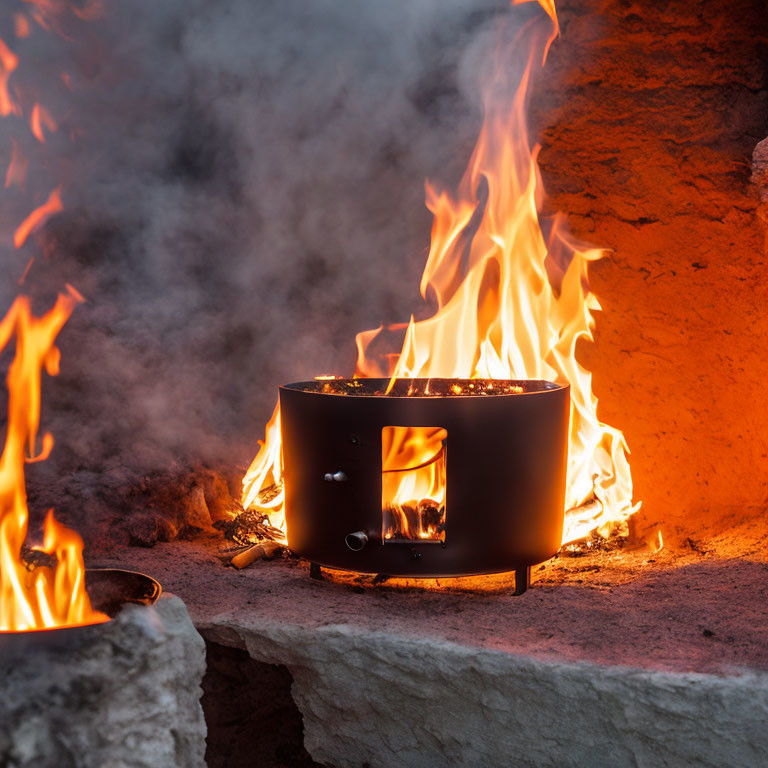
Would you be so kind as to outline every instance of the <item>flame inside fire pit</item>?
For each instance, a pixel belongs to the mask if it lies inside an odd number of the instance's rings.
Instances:
[[[44,434],[41,453],[35,455],[40,413],[41,375],[44,366],[49,375],[58,374],[59,352],[53,342],[81,297],[70,287],[68,293],[60,295],[54,307],[42,317],[33,317],[28,298],[18,298],[0,324],[0,351],[15,337],[15,353],[7,378],[9,395],[6,443],[0,461],[0,631],[21,631],[76,626],[107,621],[110,617],[93,609],[85,587],[85,571],[82,556],[83,543],[79,535],[56,521],[51,510],[45,520],[43,545],[32,548],[26,559],[22,555],[27,534],[28,520],[24,468],[25,463],[44,460],[54,446],[51,433]]]
[[[382,537],[385,542],[408,540],[443,542],[445,538],[446,493],[446,446],[448,434],[444,428],[389,426],[382,429],[382,510],[383,524]]]
[[[579,340],[592,340],[593,313],[601,307],[587,285],[587,264],[602,257],[602,252],[575,244],[559,216],[549,220],[541,214],[544,196],[536,159],[538,148],[530,149],[526,121],[526,105],[532,78],[542,66],[558,29],[553,2],[540,2],[546,14],[529,14],[521,26],[513,13],[499,29],[496,61],[483,82],[484,122],[472,157],[455,195],[427,185],[427,206],[434,216],[431,245],[420,287],[422,297],[434,310],[430,317],[386,330],[406,330],[399,353],[385,346],[383,327],[358,334],[356,378],[390,378],[389,390],[404,379],[546,380],[570,385],[571,409],[563,543],[582,539],[595,530],[604,535],[626,529],[626,519],[640,507],[632,501],[632,482],[623,433],[599,420],[590,375],[575,357]],[[281,487],[283,471],[280,438],[280,411],[278,407],[267,426],[266,439],[244,478],[243,506],[261,508],[275,525],[284,527],[282,493],[265,498],[263,491]],[[393,536],[419,523],[420,512],[413,510],[406,514],[393,514]],[[409,502],[417,505],[431,496],[414,493]]]

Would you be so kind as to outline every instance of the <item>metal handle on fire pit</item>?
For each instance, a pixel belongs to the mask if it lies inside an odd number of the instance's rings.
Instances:
[[[359,531],[351,534],[347,534],[345,538],[345,542],[348,548],[353,551],[361,551],[368,542],[368,536],[363,532]]]

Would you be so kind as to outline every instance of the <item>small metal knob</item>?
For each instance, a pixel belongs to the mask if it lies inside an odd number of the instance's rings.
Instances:
[[[324,480],[328,482],[344,482],[348,479],[346,474],[342,471],[338,471],[334,473],[326,473],[324,476]]]
[[[362,531],[349,534],[345,537],[345,542],[348,548],[353,551],[361,551],[368,541],[368,536]]]

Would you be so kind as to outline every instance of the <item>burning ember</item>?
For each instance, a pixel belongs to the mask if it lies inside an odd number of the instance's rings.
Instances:
[[[526,123],[526,104],[533,76],[537,74],[558,31],[554,3],[540,2],[550,19],[534,18],[516,32],[501,28],[495,68],[483,87],[484,122],[469,164],[456,192],[439,191],[427,182],[426,204],[434,216],[430,249],[420,288],[422,298],[436,309],[426,320],[409,320],[399,353],[386,349],[375,354],[372,350],[382,338],[382,328],[358,334],[356,377],[391,377],[390,388],[400,379],[424,378],[497,379],[541,379],[570,384],[571,407],[564,544],[596,533],[626,532],[626,519],[640,507],[632,501],[632,480],[623,433],[599,420],[590,375],[577,361],[576,348],[581,339],[592,340],[593,314],[601,306],[587,284],[588,263],[602,257],[602,252],[577,245],[567,232],[563,218],[545,219],[541,213],[545,196],[536,160],[539,147],[530,148]],[[436,489],[438,452],[415,449],[415,443],[429,443],[401,435],[384,436],[384,489],[392,511],[390,536],[439,537],[441,494]],[[272,523],[284,529],[282,483],[279,405],[267,426],[265,440],[244,479],[243,506],[262,509]],[[395,459],[388,452],[401,445],[414,461]],[[529,52],[522,68],[515,62],[521,50]],[[425,465],[415,472],[419,460]]]
[[[0,352],[15,335],[15,354],[8,373],[7,384],[9,395],[6,443],[0,460],[0,631],[21,631],[92,624],[107,621],[106,615],[93,610],[84,583],[85,571],[82,556],[83,543],[78,535],[56,521],[51,510],[45,520],[43,545],[32,548],[30,554],[22,555],[27,534],[28,516],[25,487],[24,463],[45,460],[54,445],[51,433],[44,434],[40,453],[35,455],[37,432],[39,428],[41,376],[43,366],[50,376],[58,374],[59,350],[54,344],[56,337],[81,297],[70,287],[67,294],[60,295],[54,307],[42,317],[33,317],[27,297],[18,298],[0,325]]]

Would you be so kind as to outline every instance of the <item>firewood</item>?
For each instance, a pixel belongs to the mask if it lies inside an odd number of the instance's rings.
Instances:
[[[217,556],[220,561],[226,565],[230,564],[234,556],[242,553],[250,549],[253,545],[234,545],[230,546],[220,546]]]
[[[231,565],[238,569],[242,569],[253,563],[256,559],[271,559],[277,552],[283,548],[282,544],[272,541],[264,541],[245,550],[234,556],[231,560]]]

